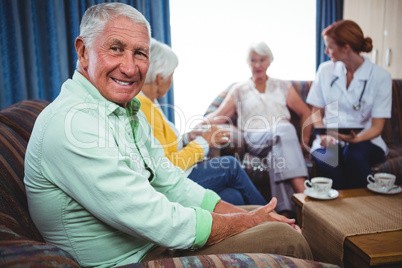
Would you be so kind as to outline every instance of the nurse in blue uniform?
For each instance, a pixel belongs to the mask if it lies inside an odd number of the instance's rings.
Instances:
[[[362,30],[355,22],[348,20],[340,20],[327,27],[322,33],[326,47],[325,52],[331,60],[321,64],[317,72],[315,80],[307,98],[307,103],[312,105],[312,117],[315,127],[340,128],[364,128],[359,133],[352,132],[348,134],[328,133],[324,135],[317,135],[312,146],[312,153],[317,165],[318,176],[325,176],[334,179],[334,189],[362,188],[367,186],[367,177],[371,172],[371,167],[385,160],[388,149],[381,135],[386,119],[391,117],[392,81],[390,74],[385,70],[370,61],[367,57],[360,55],[361,52],[370,52],[373,47],[371,37],[364,37]]]

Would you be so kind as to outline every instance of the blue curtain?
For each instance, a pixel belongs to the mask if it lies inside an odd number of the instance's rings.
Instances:
[[[133,6],[143,14],[151,24],[153,38],[170,45],[171,45],[169,0],[120,0],[116,1],[100,0],[0,0],[0,109],[7,107],[21,100],[28,99],[42,99],[50,101],[54,100],[59,93],[62,82],[71,77],[74,71],[77,58],[74,46],[75,39],[79,34],[79,23],[86,9],[90,6],[104,2],[122,2]],[[173,104],[173,89],[160,102]],[[169,117],[173,112],[165,111]]]
[[[316,63],[316,70],[322,62],[329,60],[329,57],[324,53],[325,49],[325,45],[323,39],[321,35],[322,31],[328,26],[334,22],[343,18],[343,0],[317,0],[316,3]]]

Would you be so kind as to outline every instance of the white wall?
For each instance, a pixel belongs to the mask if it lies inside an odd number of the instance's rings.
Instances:
[[[274,61],[268,70],[268,75],[277,78],[299,80],[313,80],[315,73],[315,38],[316,0],[311,0],[170,0],[172,47],[179,57],[179,65],[173,77],[175,94],[176,116],[176,126],[183,132],[191,128],[197,119],[201,118],[210,103],[218,93],[234,82],[244,80],[250,77],[250,71],[246,62],[246,51],[251,42],[262,40],[266,42],[270,47],[274,55]]]

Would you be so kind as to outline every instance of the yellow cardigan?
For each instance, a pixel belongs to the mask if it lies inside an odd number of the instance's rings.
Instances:
[[[204,152],[201,146],[197,143],[193,141],[191,142],[181,150],[177,152],[178,139],[174,131],[170,127],[168,122],[165,118],[162,113],[156,105],[148,98],[142,94],[138,94],[136,97],[140,100],[141,104],[141,110],[145,115],[148,121],[151,126],[153,133],[155,137],[161,144],[165,151],[165,155],[174,165],[180,167],[183,171],[189,168],[199,161],[203,159],[204,155]]]

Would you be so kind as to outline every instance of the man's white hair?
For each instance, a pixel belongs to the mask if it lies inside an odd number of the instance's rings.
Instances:
[[[152,38],[150,42],[150,62],[148,71],[146,77],[145,84],[154,83],[158,74],[162,75],[162,78],[166,78],[172,75],[178,65],[178,57],[169,46],[156,40]]]
[[[149,23],[141,13],[133,7],[126,4],[114,2],[115,3],[104,3],[92,6],[88,8],[85,12],[81,21],[80,28],[80,35],[83,39],[86,47],[91,48],[96,38],[102,34],[108,22],[109,22],[121,16],[127,17],[128,18],[135,23],[142,25],[147,28],[149,38],[151,38],[151,28]],[[79,65],[79,61],[77,61],[77,69]]]

